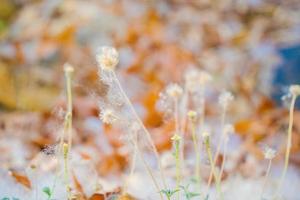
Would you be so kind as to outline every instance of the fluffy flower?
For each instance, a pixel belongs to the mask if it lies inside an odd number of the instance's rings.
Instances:
[[[272,159],[276,156],[276,151],[273,149],[269,147],[266,147],[264,151],[264,155],[265,159],[271,160]]]
[[[227,134],[234,133],[235,129],[233,125],[231,124],[226,124],[224,127],[224,132]]]
[[[210,137],[210,133],[206,131],[202,133],[202,137],[205,139],[209,138]]]
[[[193,121],[197,118],[197,112],[196,112],[192,110],[190,110],[187,115],[188,115],[188,118]]]
[[[234,97],[233,97],[232,93],[228,92],[229,91],[225,91],[221,93],[219,97],[219,103],[223,108],[227,108],[229,104],[229,102],[233,101]]]
[[[300,94],[300,85],[291,85],[289,89],[290,93],[294,96],[299,96]]]
[[[171,139],[171,140],[176,141],[180,141],[181,139],[181,138],[178,134],[174,134]]]
[[[183,90],[178,84],[174,83],[170,84],[169,84],[166,89],[166,92],[168,96],[174,98],[178,98],[183,94]]]
[[[64,71],[68,73],[70,73],[74,72],[74,70],[73,66],[68,63],[65,63],[64,66]]]
[[[207,72],[206,71],[202,71],[195,69],[189,69],[185,74],[185,83],[186,87],[189,91],[194,92],[196,91],[199,85],[205,85],[212,80],[212,79],[211,75]]]
[[[103,123],[107,124],[111,124],[115,122],[117,118],[113,110],[109,109],[104,109],[106,110],[101,111],[100,115],[100,119],[104,122]]]
[[[97,61],[99,65],[102,70],[110,70],[108,71],[114,70],[119,61],[119,54],[114,47],[104,46],[100,48],[100,51],[96,56]]]

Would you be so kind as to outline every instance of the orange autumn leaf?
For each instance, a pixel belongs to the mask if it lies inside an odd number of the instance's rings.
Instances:
[[[98,166],[99,172],[102,175],[106,175],[110,173],[119,173],[125,169],[127,165],[127,161],[125,157],[116,153],[112,153],[112,154],[104,156],[101,161],[100,165]]]
[[[11,171],[10,173],[13,178],[19,183],[23,185],[28,188],[31,188],[31,183],[30,181],[26,176],[19,174],[16,172]]]
[[[241,120],[235,123],[235,128],[236,132],[242,135],[245,135],[249,130],[250,129],[253,122],[254,121],[247,119],[243,119],[245,120]]]
[[[73,175],[74,185],[76,189],[76,191],[80,192],[83,196],[84,194],[83,189],[79,181],[73,172],[72,177]]]
[[[144,96],[143,100],[143,104],[147,111],[147,114],[145,120],[145,125],[153,127],[157,127],[158,126],[162,123],[162,119],[161,115],[156,109],[156,103],[158,99],[158,92],[154,91],[150,91]]]
[[[128,194],[123,194],[125,195],[121,195],[117,200],[137,200]]]
[[[102,194],[94,194],[87,200],[105,200],[105,196]]]
[[[55,39],[56,39],[58,43],[62,44],[66,44],[71,43],[74,41],[74,36],[76,31],[76,27],[73,25],[69,25],[71,26],[66,27],[63,31],[58,34]]]

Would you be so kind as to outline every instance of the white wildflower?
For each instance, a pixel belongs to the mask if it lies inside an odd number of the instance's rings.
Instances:
[[[174,134],[171,138],[172,141],[180,141],[181,140],[181,136],[177,135],[179,134]]]
[[[74,72],[74,70],[73,66],[68,63],[65,63],[64,66],[64,71],[68,73],[70,73]]]
[[[183,94],[183,90],[178,84],[174,83],[170,84],[169,84],[166,89],[166,92],[168,96],[174,98],[178,98]]]
[[[203,86],[205,85],[212,80],[212,76],[207,72],[206,71],[202,71],[195,69],[189,69],[185,74],[185,85],[187,89],[191,92],[195,92],[198,88],[198,86]]]
[[[266,147],[264,151],[264,155],[265,159],[272,160],[276,155],[276,151],[273,149],[269,147]]]
[[[109,109],[104,109],[106,110],[101,111],[100,115],[100,119],[104,122],[103,123],[107,124],[111,124],[114,123],[117,119],[117,118],[113,110]]]
[[[198,84],[200,83],[199,80],[200,75],[199,70],[195,69],[190,69],[186,71],[185,76],[185,87],[186,87],[188,91],[193,92],[195,92],[197,89]]]
[[[197,112],[196,112],[192,110],[188,111],[188,115],[187,113],[189,119],[193,121],[197,118]]]
[[[224,127],[224,132],[227,134],[234,133],[235,131],[235,129],[233,125],[231,124],[226,124]]]
[[[100,51],[96,56],[97,61],[101,69],[104,70],[110,71],[114,70],[119,61],[119,55],[115,48],[107,46],[104,46],[100,48]]]
[[[203,139],[205,140],[209,138],[210,137],[210,133],[206,131],[205,130],[202,134]]]
[[[227,108],[230,102],[233,101],[234,97],[233,97],[232,93],[228,92],[229,91],[225,91],[221,93],[219,97],[219,103],[223,108]]]
[[[291,85],[289,89],[290,93],[294,96],[299,96],[300,94],[300,85]]]

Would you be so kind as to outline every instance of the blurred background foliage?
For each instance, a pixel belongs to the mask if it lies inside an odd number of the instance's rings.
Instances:
[[[160,135],[156,142],[162,149],[170,147],[167,136],[159,133],[172,131],[169,125],[163,125],[163,117],[155,107],[160,92],[168,82],[182,82],[184,71],[192,66],[205,70],[212,74],[214,79],[213,84],[209,87],[207,115],[215,116],[219,113],[214,103],[222,90],[231,90],[236,96],[235,106],[230,110],[238,132],[251,144],[281,130],[285,123],[286,110],[275,105],[275,98],[280,103],[280,96],[285,93],[289,84],[299,82],[300,3],[296,0],[272,1],[252,0],[222,0],[218,1],[202,0],[86,0],[1,0],[0,5],[0,95],[1,119],[4,124],[10,120],[21,121],[38,113],[37,127],[32,132],[42,133],[38,139],[33,139],[34,145],[41,146],[54,140],[53,131],[46,128],[53,123],[52,114],[56,112],[57,107],[64,107],[64,85],[63,64],[67,62],[74,66],[75,72],[73,79],[75,127],[82,139],[86,142],[87,132],[92,132],[83,127],[83,122],[91,117],[98,117],[97,100],[92,97],[105,93],[105,86],[98,79],[96,62],[94,56],[101,45],[113,45],[120,51],[120,63],[118,67],[118,74],[125,89],[148,127],[162,129],[154,133],[154,137]],[[119,145],[113,133],[109,137],[115,147]],[[253,146],[249,145],[249,149],[258,150]],[[300,144],[296,143],[296,150],[300,148]],[[300,120],[298,113],[295,120]]]

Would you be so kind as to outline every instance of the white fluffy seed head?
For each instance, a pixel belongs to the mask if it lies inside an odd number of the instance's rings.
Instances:
[[[172,141],[180,141],[181,140],[181,136],[177,135],[179,134],[174,134],[171,138]]]
[[[264,155],[265,159],[270,160],[272,160],[276,155],[276,151],[273,149],[269,147],[266,147],[264,151]]]
[[[223,108],[227,108],[230,102],[234,100],[234,98],[232,94],[233,93],[231,93],[227,91],[224,91],[220,94],[219,99],[219,103]]]
[[[212,76],[207,72],[205,71],[201,71],[193,68],[186,71],[185,76],[185,85],[187,89],[191,92],[195,92],[198,88],[199,86],[203,86],[205,85],[212,80]]]
[[[97,53],[96,57],[97,63],[98,61],[99,67],[103,70],[110,71],[114,70],[119,61],[119,54],[115,48],[108,46],[103,46],[102,48],[101,46],[99,53]]]
[[[101,111],[100,115],[100,119],[101,119],[103,123],[107,124],[111,124],[115,122],[117,119],[117,118],[113,110],[109,109],[104,109],[106,110]]]
[[[194,69],[190,69],[185,72],[185,87],[186,87],[188,91],[193,92],[195,92],[197,89],[197,87],[199,83],[199,70],[192,68]]]
[[[206,139],[210,137],[210,133],[206,131],[205,130],[202,134],[203,139]]]
[[[189,113],[187,114],[189,119],[193,121],[195,121],[197,117],[197,112],[193,111],[195,110],[191,110],[187,112]]]
[[[289,89],[290,93],[294,96],[299,96],[300,94],[300,85],[291,85]]]
[[[224,127],[224,132],[227,134],[234,133],[235,131],[235,129],[233,125],[231,124],[226,124]]]
[[[65,63],[63,67],[64,67],[64,71],[67,73],[71,73],[75,71],[74,70],[73,66],[68,63]]]
[[[178,84],[174,83],[170,84],[169,84],[166,89],[166,92],[168,96],[174,98],[178,98],[183,94],[183,90]]]

